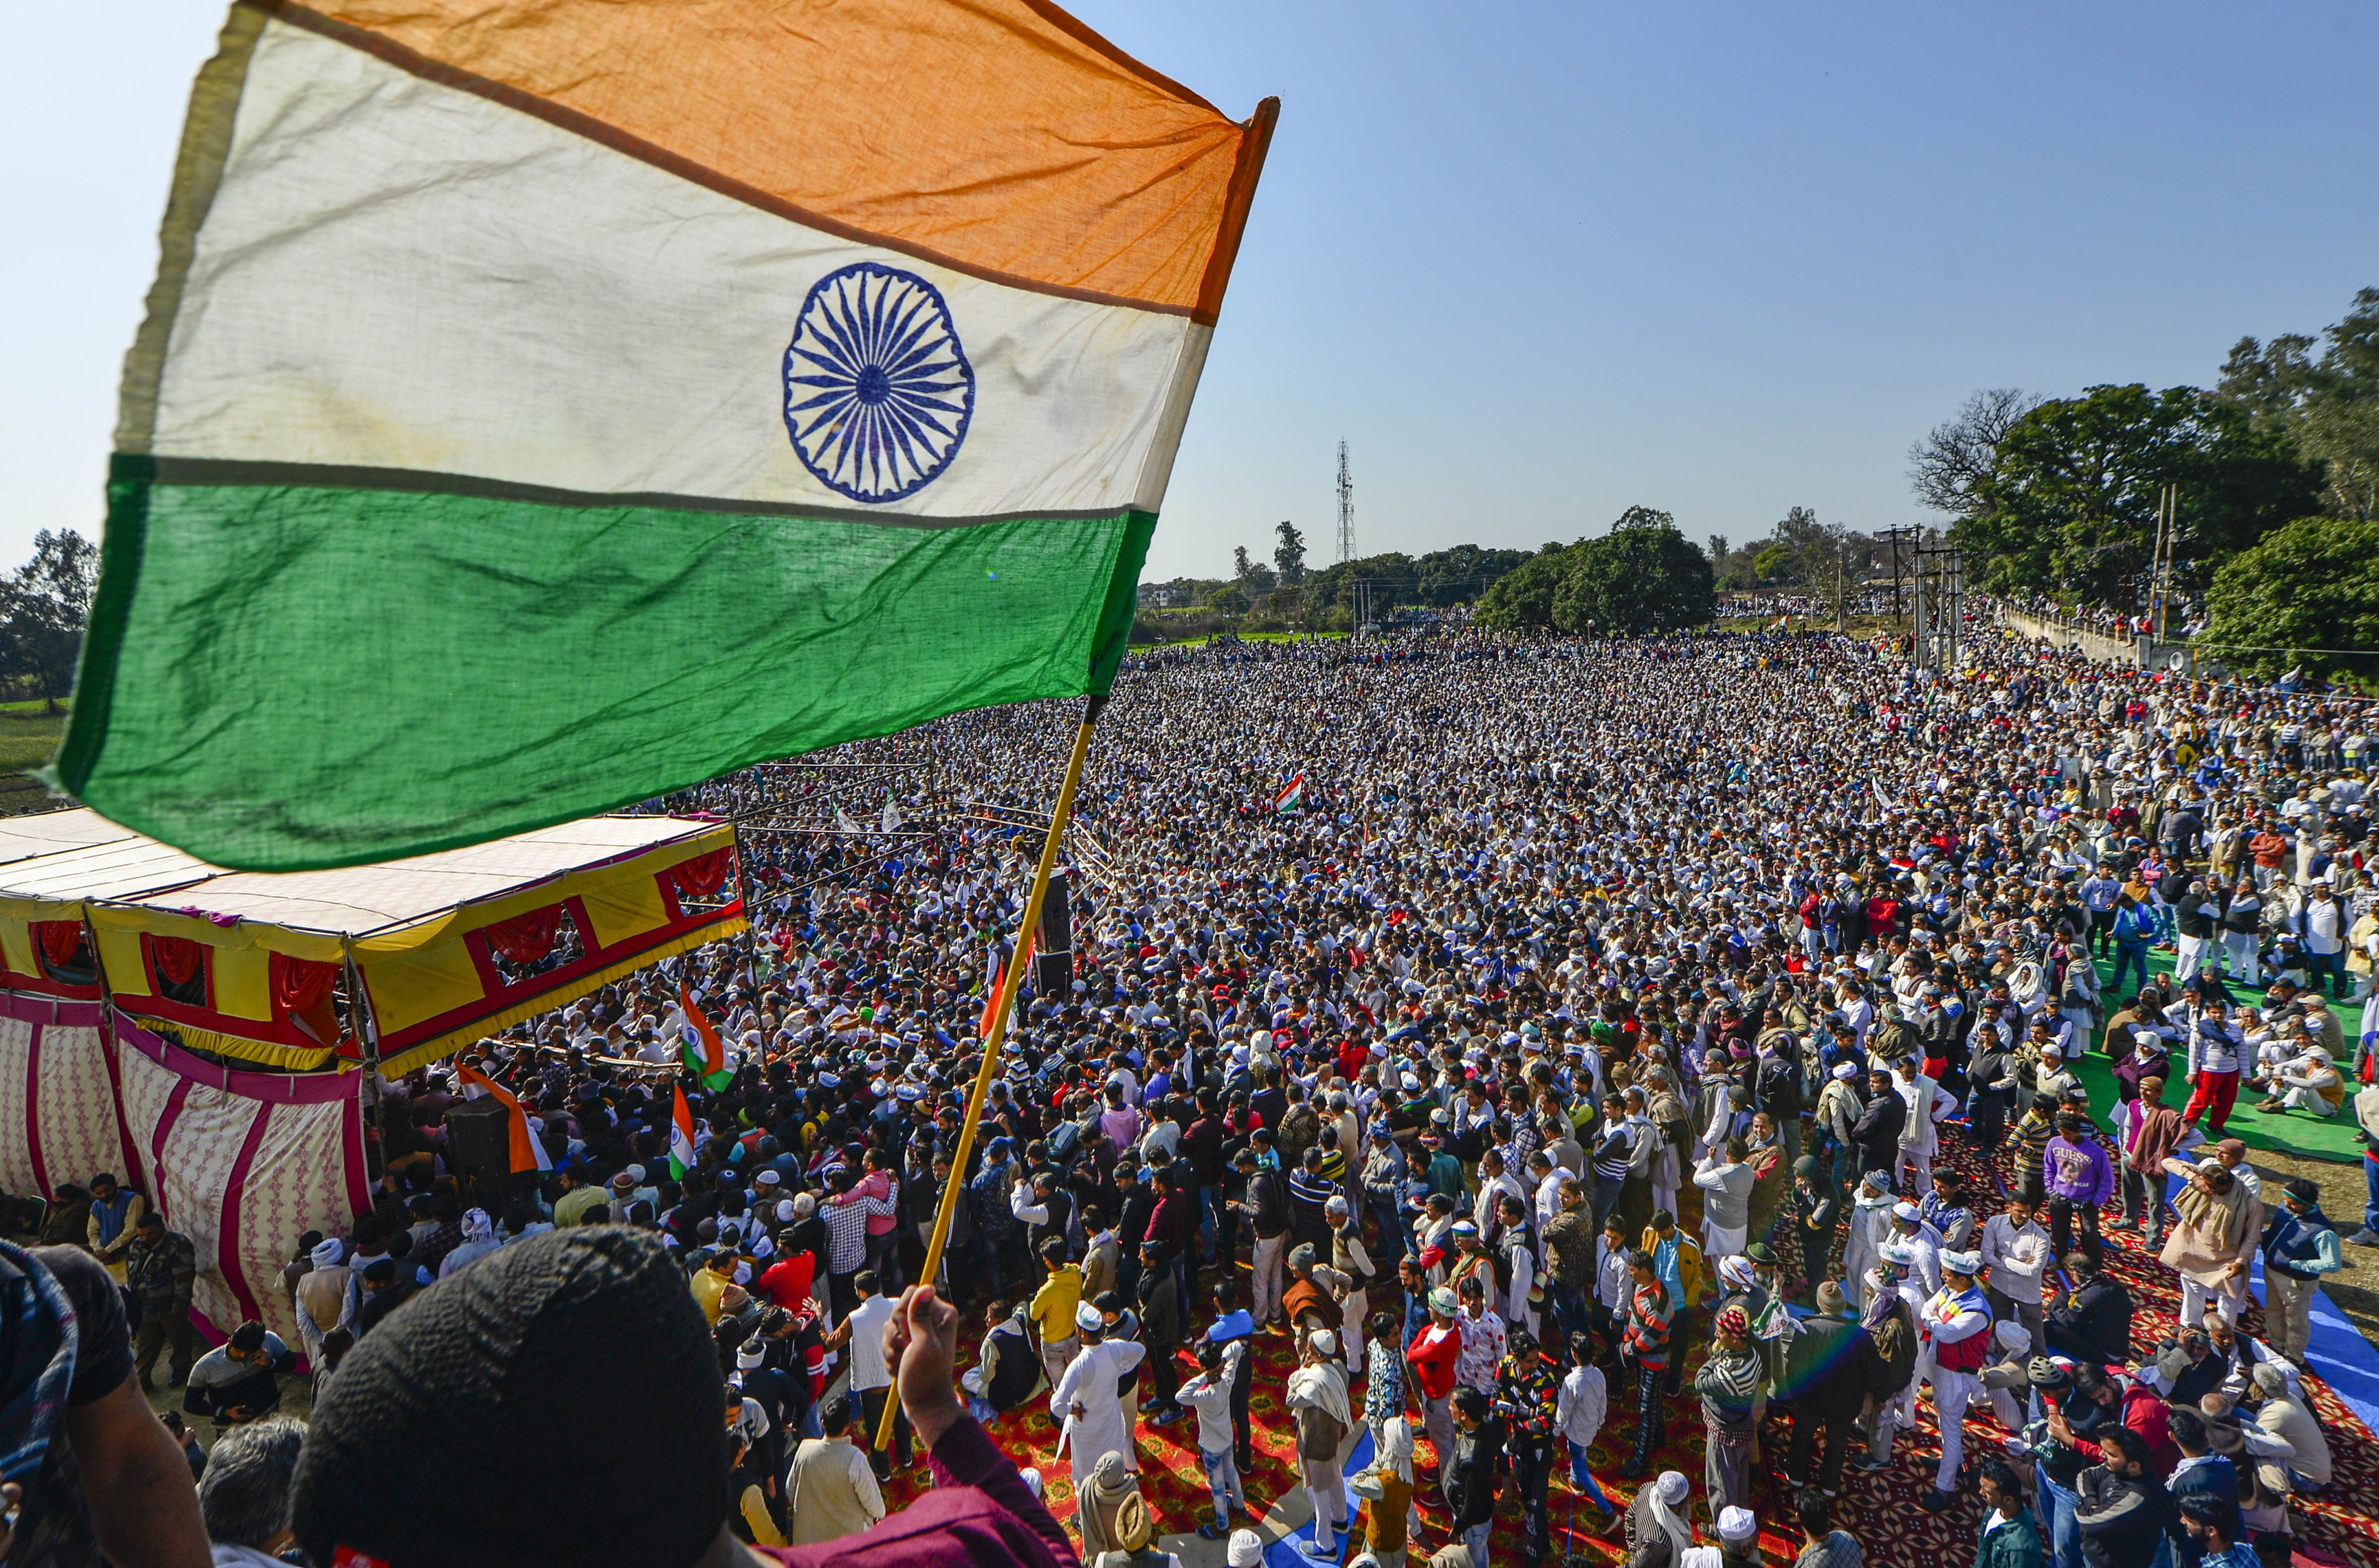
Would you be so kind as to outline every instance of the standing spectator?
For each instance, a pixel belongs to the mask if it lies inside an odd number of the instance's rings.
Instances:
[[[1752,1498],[1751,1457],[1754,1440],[1754,1405],[1760,1393],[1763,1368],[1760,1357],[1751,1344],[1748,1314],[1740,1304],[1722,1307],[1713,1323],[1711,1350],[1694,1380],[1701,1399],[1706,1462],[1705,1482],[1712,1510],[1746,1504]]]
[[[878,1481],[866,1454],[854,1445],[850,1435],[858,1400],[848,1395],[831,1401],[819,1412],[823,1436],[803,1439],[791,1456],[785,1487],[788,1539],[791,1545],[805,1545],[858,1534],[882,1519],[887,1512]]]
[[[2174,1201],[2180,1220],[2158,1257],[2181,1275],[2180,1322],[2184,1326],[2201,1324],[2208,1297],[2217,1302],[2223,1320],[2235,1327],[2245,1304],[2246,1274],[2262,1231],[2262,1206],[2232,1171],[2211,1160],[2199,1165],[2180,1159],[2168,1159],[2165,1169],[2188,1182]]]
[[[1795,1498],[1795,1512],[1804,1542],[1792,1568],[1861,1568],[1864,1554],[1855,1538],[1831,1526],[1831,1511],[1828,1494],[1815,1488],[1798,1489]]]
[[[1817,1311],[1786,1344],[1787,1385],[1792,1391],[1793,1435],[1782,1478],[1791,1490],[1814,1488],[1817,1495],[1829,1498],[1838,1494],[1848,1440],[1861,1412],[1876,1357],[1870,1335],[1850,1318],[1843,1292],[1837,1283],[1828,1280],[1817,1288]]]
[[[1493,1521],[1495,1500],[1495,1474],[1502,1453],[1503,1431],[1487,1394],[1474,1387],[1457,1388],[1453,1397],[1453,1417],[1456,1434],[1449,1474],[1449,1504],[1455,1513],[1453,1529],[1468,1552],[1472,1568],[1489,1568],[1488,1546]]]
[[[2299,1176],[2286,1183],[2282,1204],[2273,1210],[2261,1239],[2266,1278],[2265,1312],[2268,1342],[2278,1355],[2301,1367],[2310,1336],[2310,1305],[2321,1277],[2346,1266],[2336,1229],[2319,1207],[2319,1188],[2313,1181]]]
[[[2086,1119],[2073,1111],[2063,1111],[2057,1117],[2058,1135],[2047,1144],[2044,1152],[2044,1177],[2049,1199],[2051,1248],[2059,1256],[2074,1249],[2074,1220],[2079,1217],[2081,1233],[2079,1249],[2095,1258],[2100,1252],[2099,1210],[2115,1196],[2115,1176],[2105,1149],[2090,1131]]]
[[[1608,1414],[1608,1382],[1600,1367],[1596,1364],[1594,1336],[1582,1333],[1573,1335],[1569,1346],[1572,1366],[1562,1380],[1554,1412],[1554,1425],[1568,1452],[1572,1487],[1604,1512],[1606,1526],[1616,1523],[1620,1514],[1590,1473],[1589,1450],[1599,1435]]]
[[[1414,1336],[1407,1354],[1419,1397],[1425,1430],[1437,1456],[1441,1492],[1450,1502],[1454,1497],[1450,1460],[1455,1438],[1450,1401],[1456,1385],[1456,1370],[1462,1349],[1462,1334],[1456,1322],[1459,1308],[1453,1291],[1439,1285],[1428,1295],[1429,1322]]]
[[[170,1347],[169,1387],[181,1387],[189,1376],[194,1357],[194,1332],[190,1315],[196,1271],[193,1244],[188,1237],[167,1230],[163,1215],[152,1210],[140,1215],[134,1242],[126,1256],[126,1285],[140,1313],[135,1342],[135,1377],[139,1390],[147,1392],[156,1362]]]
[[[2048,1236],[2035,1220],[2032,1204],[2019,1195],[2011,1199],[2000,1212],[1990,1217],[1982,1227],[1979,1249],[1986,1272],[1986,1295],[1995,1320],[2019,1322],[2028,1334],[2033,1354],[2045,1354],[2044,1293],[2052,1252]]]
[[[1622,1341],[1622,1364],[1634,1369],[1636,1387],[1636,1441],[1631,1459],[1618,1471],[1623,1479],[1636,1479],[1648,1472],[1650,1453],[1664,1439],[1660,1389],[1669,1370],[1669,1334],[1673,1310],[1667,1287],[1654,1272],[1654,1260],[1650,1253],[1639,1249],[1630,1257],[1631,1295]]]

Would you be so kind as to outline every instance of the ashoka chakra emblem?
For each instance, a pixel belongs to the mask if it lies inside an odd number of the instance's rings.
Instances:
[[[942,474],[965,439],[974,397],[974,378],[941,294],[926,280],[903,271],[867,261],[845,266],[821,279],[808,293],[784,357],[785,419],[792,443],[805,465],[822,483],[853,501],[880,504],[910,495]]]

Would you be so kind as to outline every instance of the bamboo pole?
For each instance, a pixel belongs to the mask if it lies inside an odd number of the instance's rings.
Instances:
[[[983,1055],[950,1163],[951,1179],[943,1190],[919,1281],[929,1285],[936,1279],[957,1201],[965,1191],[967,1165],[989,1086],[996,1073],[1008,1022],[1026,965],[1022,959],[1033,934],[1036,931],[1082,772],[1095,721],[1106,700],[1103,694],[1088,698],[1048,829],[1013,954],[1001,983],[991,1026],[982,1043]],[[900,1405],[897,1374],[873,1441],[878,1453],[889,1449]]]

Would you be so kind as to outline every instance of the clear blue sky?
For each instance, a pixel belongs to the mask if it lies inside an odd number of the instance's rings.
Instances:
[[[2379,6],[2351,3],[2107,5],[1413,5],[1310,0],[1079,0],[1085,20],[1237,115],[1267,92],[1285,100],[1278,134],[1153,551],[1149,576],[1223,574],[1237,543],[1268,555],[1272,524],[1290,517],[1327,558],[1336,440],[1352,442],[1362,550],[1533,544],[1599,531],[1631,502],[1670,509],[1691,537],[1755,537],[1793,503],[1864,529],[1911,520],[1902,454],[1910,441],[1984,385],[2064,393],[2098,381],[2207,382],[2239,334],[2319,330],[2379,274],[2369,99]],[[0,559],[20,560],[38,526],[97,527],[117,369],[155,261],[154,235],[188,83],[223,13],[211,0],[20,7],[0,80],[0,199],[12,216],[0,266],[9,308],[0,330]]]

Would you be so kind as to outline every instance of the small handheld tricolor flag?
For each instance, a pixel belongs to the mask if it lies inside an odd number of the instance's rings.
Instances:
[[[551,1169],[551,1161],[540,1140],[536,1138],[528,1125],[526,1114],[516,1096],[477,1070],[465,1065],[457,1065],[457,1074],[466,1086],[476,1087],[507,1107],[510,1130],[510,1168],[513,1173]]]
[[[1296,809],[1303,803],[1305,775],[1301,773],[1297,776],[1275,797],[1272,806],[1276,812]]]
[[[682,1047],[686,1067],[700,1080],[706,1089],[715,1092],[726,1087],[733,1079],[725,1063],[723,1044],[713,1024],[700,1009],[689,987],[681,983],[681,1004],[685,1017],[684,1032]]]
[[[694,1163],[695,1150],[692,1116],[682,1085],[674,1088],[674,1103],[670,1135],[670,1157],[673,1179],[682,1179]]]

